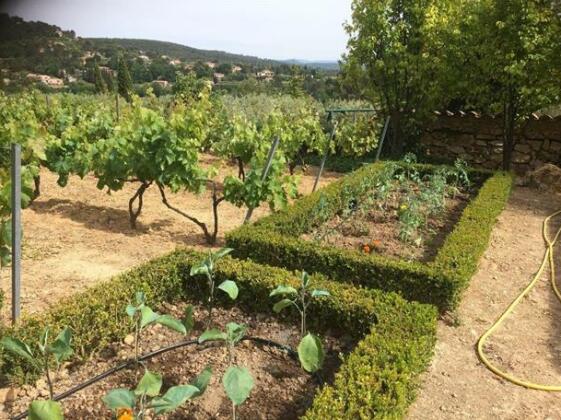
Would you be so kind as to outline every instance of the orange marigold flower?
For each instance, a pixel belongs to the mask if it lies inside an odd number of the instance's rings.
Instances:
[[[383,243],[379,240],[374,240],[372,244],[373,244],[375,248],[381,248],[382,244]]]
[[[368,253],[368,255],[371,251],[370,246],[367,244],[363,245],[363,249],[362,247],[364,253]]]
[[[117,410],[117,420],[132,420],[134,419],[133,412],[130,408],[121,408]]]

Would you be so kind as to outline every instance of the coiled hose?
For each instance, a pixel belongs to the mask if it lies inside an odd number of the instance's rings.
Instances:
[[[561,303],[561,293],[557,286],[555,276],[554,247],[561,233],[561,227],[551,240],[548,233],[548,225],[551,219],[560,214],[561,214],[561,209],[545,218],[543,224],[542,233],[546,248],[542,262],[538,270],[529,284],[514,300],[506,309],[490,328],[479,338],[477,346],[477,352],[480,359],[487,368],[500,377],[510,382],[530,389],[557,392],[561,391],[561,385],[546,385],[538,384],[523,380],[503,371],[492,363],[486,356],[483,348],[487,340],[512,312],[520,302],[535,286],[543,274],[545,269],[549,264],[550,272],[550,278],[553,291]]]

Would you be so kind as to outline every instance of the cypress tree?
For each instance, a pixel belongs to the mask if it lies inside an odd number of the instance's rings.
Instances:
[[[103,77],[100,69],[96,61],[94,65],[94,79],[96,92],[99,94],[104,94],[107,90],[107,86]]]
[[[125,60],[123,56],[121,56],[118,63],[118,90],[119,94],[123,96],[129,103],[131,99],[132,83],[131,77]]]

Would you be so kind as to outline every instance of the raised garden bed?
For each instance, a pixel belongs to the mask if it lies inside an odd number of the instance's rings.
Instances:
[[[435,305],[442,311],[455,308],[463,291],[477,268],[479,259],[487,246],[489,236],[496,219],[506,204],[512,184],[512,177],[509,173],[469,170],[469,176],[473,183],[479,187],[470,201],[465,206],[458,220],[439,246],[435,243],[430,252],[435,256],[422,261],[400,258],[374,252],[367,255],[360,248],[347,249],[311,241],[306,236],[345,212],[356,202],[361,200],[367,192],[377,189],[382,175],[389,164],[401,166],[403,171],[412,166],[422,174],[434,173],[443,167],[428,165],[410,165],[399,163],[380,162],[362,168],[318,191],[299,200],[288,209],[264,218],[254,224],[241,227],[227,235],[227,244],[235,249],[235,256],[267,264],[294,269],[305,266],[311,272],[322,273],[335,280],[378,289],[397,292],[407,299]]]
[[[333,337],[324,337],[326,356],[322,377],[311,375],[301,368],[297,358],[282,349],[250,340],[249,337],[266,337],[274,342],[293,348],[297,347],[300,338],[298,328],[286,323],[281,323],[270,315],[245,313],[235,308],[229,309],[217,308],[214,318],[217,328],[224,329],[231,320],[248,326],[248,339],[241,342],[236,351],[236,363],[248,368],[255,380],[254,391],[247,403],[240,406],[238,413],[239,418],[257,419],[262,418],[298,418],[310,406],[317,389],[324,381],[332,382],[334,372],[340,364],[339,353],[348,353],[355,344],[347,337],[340,340]],[[167,387],[183,384],[186,378],[195,378],[206,366],[212,366],[213,374],[208,386],[210,391],[175,411],[169,418],[231,418],[231,404],[221,386],[220,381],[228,366],[226,349],[213,343],[181,347],[146,360],[144,368],[161,374]],[[112,389],[124,387],[133,389],[142,377],[143,369],[133,364],[128,368],[120,371],[62,400],[66,418],[111,418],[111,411],[102,403],[102,398]],[[128,336],[124,341],[112,343],[90,360],[83,363],[68,364],[58,373],[54,388],[55,394],[60,394],[104,371],[120,365],[134,357],[134,348]],[[157,351],[185,339],[179,334],[156,324],[146,332],[140,345],[141,354]],[[26,385],[24,394],[6,407],[10,415],[14,416],[26,410],[33,399],[47,396],[47,385],[41,378],[35,386]],[[195,326],[191,334],[195,339],[204,332],[205,308],[198,306],[195,310]],[[183,314],[186,304],[163,305],[165,312],[179,318]]]
[[[377,418],[401,416],[413,398],[419,376],[430,360],[435,340],[436,311],[431,306],[408,303],[396,295],[373,290],[366,290],[327,280],[321,276],[310,276],[315,287],[328,291],[332,296],[312,301],[309,306],[309,330],[317,332],[320,336],[335,335],[338,330],[346,331],[346,339],[334,343],[334,350],[339,347],[345,352],[347,343],[357,343],[344,359],[331,382],[323,386],[314,397],[308,391],[295,392],[293,404],[281,408],[296,416],[305,410],[304,418]],[[202,299],[207,294],[204,283],[189,275],[192,265],[202,258],[201,254],[187,251],[177,251],[167,256],[153,261],[63,302],[45,314],[25,319],[18,327],[4,331],[2,335],[15,337],[33,343],[46,325],[50,326],[52,331],[58,331],[66,325],[73,333],[72,343],[78,360],[97,359],[130,333],[130,323],[123,307],[139,289],[146,293],[146,302],[162,312],[170,304],[181,306],[185,301]],[[245,312],[248,321],[256,319],[268,320],[271,313],[271,291],[281,284],[297,287],[300,282],[298,275],[284,270],[226,257],[216,266],[216,281],[235,280],[240,288],[236,307]],[[4,379],[13,382],[36,382],[38,371],[29,363],[3,350],[0,358]],[[291,331],[298,322],[294,312],[288,312],[277,319],[290,325],[285,331]],[[227,296],[220,296],[216,303],[227,309],[234,305]],[[185,383],[193,378],[182,377],[180,382]],[[126,374],[121,383],[128,386]],[[90,361],[80,368],[87,369]],[[250,394],[248,405],[253,400]]]
[[[476,195],[479,185],[480,177],[475,176],[475,182],[471,181],[466,167],[459,161],[457,167],[441,167],[434,173],[423,174],[414,167],[406,171],[397,165],[386,165],[374,187],[368,190],[360,197],[352,198],[349,203],[349,208],[337,213],[320,225],[301,235],[302,239],[325,245],[360,251],[365,254],[375,254],[417,261],[428,262],[434,258],[447,236],[453,229],[470,199]]]

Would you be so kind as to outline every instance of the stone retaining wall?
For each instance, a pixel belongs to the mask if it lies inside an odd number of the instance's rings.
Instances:
[[[454,113],[449,112],[439,115],[435,122],[425,132],[421,141],[423,147],[427,155],[439,161],[453,161],[457,158],[464,158],[471,166],[491,169],[500,169],[502,165],[503,142],[502,117],[482,116],[475,113]],[[524,173],[545,163],[561,164],[561,117],[539,116],[534,115],[515,132],[515,147],[513,155],[512,166],[517,173]]]

